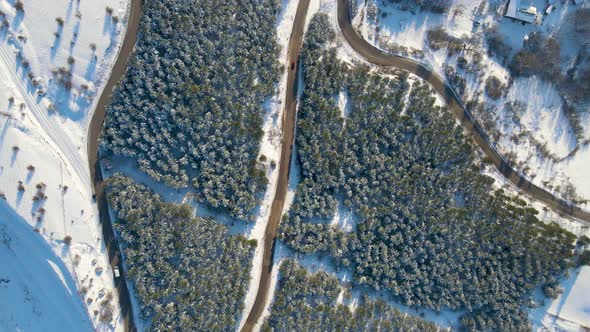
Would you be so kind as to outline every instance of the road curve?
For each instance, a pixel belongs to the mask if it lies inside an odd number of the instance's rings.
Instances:
[[[103,191],[104,185],[99,160],[99,140],[108,106],[111,99],[113,90],[120,81],[126,71],[128,60],[133,51],[139,30],[143,0],[131,0],[129,10],[125,35],[116,60],[113,66],[108,80],[100,96],[88,130],[88,143],[87,147],[90,170],[90,177],[99,211],[99,217],[102,227],[103,237],[108,253],[110,263],[113,268],[122,262],[122,256],[116,240],[108,208],[108,203]],[[114,279],[121,309],[121,313],[124,318],[124,329],[128,332],[137,331],[133,317],[130,295],[127,285],[125,273],[121,270],[121,276]]]
[[[465,108],[461,100],[451,87],[447,84],[445,80],[432,71],[428,66],[411,59],[387,53],[376,48],[361,37],[353,27],[351,21],[350,0],[338,0],[338,24],[345,39],[354,50],[367,61],[375,65],[396,67],[414,74],[428,82],[432,87],[446,102],[448,106],[461,122],[462,126],[469,131],[473,139],[480,147],[502,175],[516,186],[524,193],[536,200],[542,202],[560,214],[575,218],[590,225],[590,213],[556,196],[544,189],[537,186],[513,169],[510,165],[495,149],[483,129],[474,118],[470,111]]]
[[[262,315],[267,300],[270,283],[276,234],[282,214],[283,207],[288,189],[288,184],[296,119],[296,109],[298,65],[292,71],[290,64],[295,62],[297,65],[304,32],[304,28],[310,0],[300,0],[297,9],[289,42],[288,51],[287,81],[285,107],[283,114],[283,135],[278,180],[276,186],[276,192],[271,206],[271,210],[264,236],[263,260],[259,285],[254,303],[241,332],[251,332]]]

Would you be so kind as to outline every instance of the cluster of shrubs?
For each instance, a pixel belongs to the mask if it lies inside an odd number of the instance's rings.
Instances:
[[[401,4],[402,8],[404,8],[412,10],[416,8],[426,11],[437,13],[443,13],[448,11],[452,4],[452,0],[387,0],[391,3],[397,3]]]
[[[443,71],[448,81],[458,94],[459,96],[463,96],[466,92],[467,84],[465,79],[463,75],[457,72],[454,67],[446,64],[443,64]]]
[[[520,199],[492,189],[493,179],[481,174],[481,165],[476,161],[474,148],[449,110],[435,106],[435,98],[428,87],[418,82],[410,86],[405,74],[394,78],[375,75],[366,67],[349,68],[337,59],[333,49],[329,49],[330,25],[326,16],[320,15],[312,18],[302,56],[305,83],[297,123],[297,155],[302,175],[290,213],[285,216],[280,227],[280,237],[290,247],[301,253],[316,253],[330,255],[336,265],[351,268],[355,282],[388,291],[407,305],[440,310],[444,308],[463,311],[462,324],[469,329],[511,331],[528,329],[525,307],[535,289],[543,287],[553,296],[558,280],[572,264],[574,235],[553,224],[545,224],[537,219],[537,211]],[[360,221],[352,232],[345,232],[329,223],[340,203],[354,211]],[[345,122],[333,97],[342,91],[348,92],[352,109]]]
[[[465,41],[460,38],[449,35],[443,27],[440,26],[438,27],[427,31],[427,42],[429,47],[435,50],[443,48],[447,49],[449,55],[457,54],[463,50],[465,43]]]
[[[263,99],[274,93],[278,75],[278,69],[275,21],[279,7],[278,0],[235,0],[229,1],[156,0],[145,2],[139,38],[125,76],[120,86],[116,88],[108,113],[102,139],[102,151],[112,158],[128,157],[137,161],[139,168],[157,180],[174,187],[194,187],[198,200],[214,208],[223,210],[240,219],[250,219],[258,197],[267,182],[265,172],[258,167],[256,160],[263,131]]]
[[[230,237],[227,227],[210,218],[195,218],[189,205],[179,205],[165,202],[158,196],[145,187],[122,175],[115,175],[107,181],[106,193],[115,218],[113,223],[119,238],[128,277],[139,300],[141,316],[149,322],[148,331],[217,331],[234,329],[242,309],[255,245],[240,235]]]
[[[382,300],[371,300],[366,296],[362,296],[353,313],[343,301],[351,301],[351,295],[348,289],[342,287],[336,278],[324,272],[309,273],[294,260],[289,259],[283,262],[280,268],[278,285],[272,305],[270,315],[263,324],[262,331],[410,331],[433,332],[440,330],[435,325],[402,313]],[[343,300],[338,300],[341,295]]]
[[[499,99],[503,94],[506,88],[504,84],[496,77],[492,75],[486,79],[485,84],[485,91],[487,95],[491,98],[495,100]]]

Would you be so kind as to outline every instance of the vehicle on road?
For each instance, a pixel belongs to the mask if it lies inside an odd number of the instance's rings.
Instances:
[[[115,278],[119,278],[120,276],[120,271],[118,266],[115,266],[113,272],[114,270],[114,274]]]

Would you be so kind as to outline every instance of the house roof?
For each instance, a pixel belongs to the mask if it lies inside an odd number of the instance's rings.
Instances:
[[[508,7],[505,16],[508,17],[530,23],[533,23],[536,19],[536,8],[531,6],[523,6],[520,0],[509,0]]]

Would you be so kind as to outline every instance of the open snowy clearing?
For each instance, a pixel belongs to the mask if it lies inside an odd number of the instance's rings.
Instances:
[[[63,280],[68,280],[71,301],[84,302],[87,324],[71,328],[77,331],[92,330],[107,331],[122,330],[116,291],[98,220],[98,212],[93,201],[86,151],[86,131],[98,96],[108,76],[112,63],[115,59],[125,27],[127,0],[76,1],[62,0],[51,1],[37,0],[25,1],[23,11],[15,8],[16,1],[0,0],[0,22],[5,22],[0,30],[0,191],[6,203],[0,215],[5,223],[27,222],[30,228],[30,237],[42,237],[50,245],[40,249],[54,249],[44,255],[55,255],[61,259],[52,265],[60,267]],[[42,305],[38,311],[44,316],[49,316],[54,308]],[[35,321],[34,316],[21,316],[20,321]],[[28,265],[15,265],[14,269],[25,269]],[[39,330],[32,326],[29,330]]]

